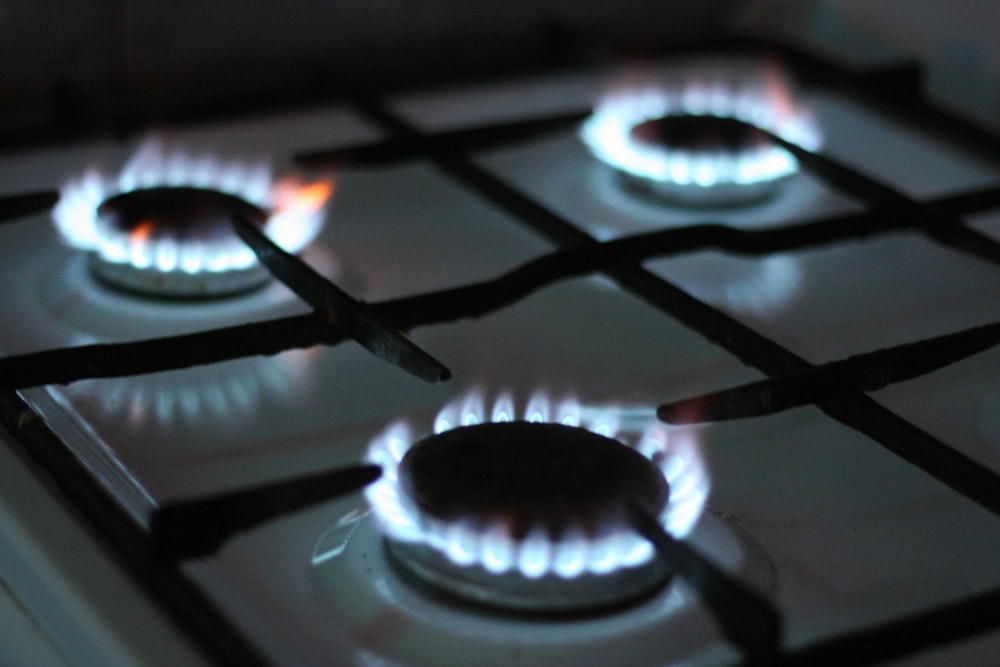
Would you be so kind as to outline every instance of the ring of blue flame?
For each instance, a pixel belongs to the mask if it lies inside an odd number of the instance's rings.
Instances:
[[[496,574],[517,571],[529,579],[552,575],[568,580],[585,574],[599,575],[648,563],[655,554],[650,543],[626,527],[594,538],[578,528],[569,528],[555,542],[543,528],[531,529],[523,539],[515,539],[503,523],[478,528],[465,521],[445,521],[422,514],[400,489],[397,466],[415,440],[409,423],[399,420],[380,434],[369,446],[367,459],[383,468],[382,478],[366,489],[366,497],[385,535],[396,541],[426,544],[460,566],[479,566]],[[473,391],[442,409],[434,421],[434,433],[484,422],[505,422],[520,419],[531,422],[551,422],[585,428],[633,447],[655,463],[670,486],[670,499],[658,520],[678,540],[691,532],[702,512],[710,488],[697,442],[690,431],[671,431],[655,421],[639,432],[634,446],[625,443],[619,412],[612,408],[586,408],[573,398],[554,402],[541,392],[532,396],[519,417],[511,394],[503,392],[488,407],[481,392]]]

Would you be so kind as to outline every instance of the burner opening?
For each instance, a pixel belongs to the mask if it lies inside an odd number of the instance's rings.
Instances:
[[[631,139],[639,144],[668,151],[686,151],[693,154],[707,154],[720,153],[736,156],[756,150],[767,149],[771,144],[766,133],[751,125],[732,118],[708,115],[672,115],[641,122],[630,130]]]
[[[448,430],[416,443],[402,459],[399,469],[400,487],[424,513],[446,521],[465,521],[480,527],[502,522],[516,540],[523,540],[531,530],[541,530],[556,540],[575,525],[589,535],[599,535],[624,525],[623,509],[630,499],[655,516],[665,508],[668,494],[666,479],[650,460],[618,441],[580,428],[560,424],[517,421],[474,425]]]
[[[578,427],[552,423],[516,421],[471,425],[444,431],[415,443],[403,457],[397,470],[401,495],[414,505],[425,522],[447,524],[451,533],[466,531],[481,536],[478,548],[481,562],[472,564],[425,543],[388,538],[388,549],[400,569],[437,591],[486,606],[520,612],[541,613],[593,613],[641,599],[665,586],[671,573],[662,560],[621,557],[616,548],[642,552],[644,543],[628,529],[622,512],[630,500],[659,516],[667,506],[670,487],[656,463],[619,441]],[[607,567],[602,567],[600,549],[607,550]],[[579,564],[560,562],[577,559]],[[581,561],[590,558],[589,568]]]

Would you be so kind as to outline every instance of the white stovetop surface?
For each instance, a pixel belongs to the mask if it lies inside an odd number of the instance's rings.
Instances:
[[[400,415],[424,424],[438,407],[476,383],[524,395],[541,386],[558,394],[571,388],[586,402],[647,406],[762,377],[725,352],[600,279],[560,283],[481,320],[418,329],[413,339],[449,364],[456,377],[442,386],[425,386],[350,344],[123,380],[101,380],[27,393],[141,523],[152,504],[358,461],[371,437]],[[995,563],[1000,534],[996,518],[812,407],[767,418],[707,426],[698,432],[713,478],[711,512],[691,538],[725,566],[767,592],[786,616],[785,644],[791,647],[934,607],[1000,585]],[[331,530],[360,500],[346,499],[283,518],[230,541],[218,556],[185,568],[268,656],[281,663],[424,664],[464,664],[473,650],[488,662],[542,664],[601,656],[611,663],[679,660],[694,666],[733,658],[684,587],[611,620],[550,624],[466,617],[414,597],[388,573],[366,571],[365,524],[354,532],[345,554],[312,564],[343,536]],[[649,262],[649,267],[814,363],[996,320],[1000,310],[995,269],[911,236],[896,235],[757,261],[711,254]],[[488,278],[552,248],[423,163],[387,169],[342,171],[326,231],[305,258],[361,299],[378,300]],[[44,216],[0,227],[1,286],[8,320],[0,337],[4,354],[96,341],[150,337],[303,310],[279,285],[207,310],[205,304],[148,304],[94,285],[72,252],[58,246]],[[477,163],[602,238],[710,218],[741,226],[762,226],[858,209],[856,204],[805,178],[783,197],[744,214],[731,211],[691,214],[622,198],[569,132],[477,157]],[[813,100],[827,128],[827,150],[920,199],[991,183],[996,172],[927,138],[893,126],[854,102],[821,95]],[[993,351],[924,379],[885,390],[874,398],[993,469],[1000,471],[996,423],[998,353]],[[602,90],[606,72],[493,87],[450,90],[392,100],[393,107],[422,127],[439,128],[580,108]],[[176,142],[232,154],[264,153],[283,165],[296,150],[377,138],[377,130],[341,107],[170,134]],[[101,143],[8,157],[0,161],[0,186],[5,193],[43,187],[77,173],[93,158],[119,163],[132,147]],[[906,664],[996,655],[996,634]],[[997,219],[982,219],[982,229],[998,233]]]
[[[208,661],[137,586],[121,573],[120,564],[89,528],[76,518],[6,445],[0,447],[0,629],[0,664],[39,667],[67,667],[75,665],[208,665]],[[0,441],[11,437],[5,429],[0,429]]]

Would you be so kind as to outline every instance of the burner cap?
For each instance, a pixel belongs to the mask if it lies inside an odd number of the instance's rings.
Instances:
[[[691,153],[725,153],[734,157],[744,152],[761,148],[771,144],[768,135],[757,127],[733,118],[708,115],[670,115],[636,124],[630,131],[631,138],[639,144],[670,150],[687,151]]]
[[[152,295],[183,298],[220,296],[248,290],[264,284],[270,274],[254,260],[251,252],[231,229],[233,216],[241,216],[263,226],[269,213],[239,197],[215,190],[184,186],[139,189],[109,197],[96,209],[100,231],[120,256],[112,259],[99,253],[91,254],[91,267],[97,276],[113,286]]]
[[[184,186],[140,189],[116,195],[104,201],[97,209],[98,216],[109,231],[132,234],[137,233],[153,238],[172,238],[180,242],[191,241],[209,243],[233,237],[230,222],[234,215],[241,215],[261,225],[267,220],[266,211],[238,197],[215,190]]]
[[[426,513],[447,521],[470,521],[483,526],[503,520],[515,538],[522,538],[531,529],[541,527],[555,537],[572,525],[593,535],[624,525],[623,509],[631,499],[655,517],[665,508],[669,491],[662,473],[645,457],[620,442],[581,428],[551,423],[517,422],[479,424],[449,430],[417,442],[404,456],[399,467],[400,482],[405,493]]]

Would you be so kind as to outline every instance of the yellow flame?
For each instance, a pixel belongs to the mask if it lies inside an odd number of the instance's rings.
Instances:
[[[335,182],[331,179],[321,179],[305,183],[294,177],[285,177],[276,181],[271,189],[272,207],[275,212],[298,211],[316,211],[323,207],[335,191]]]
[[[772,59],[765,62],[763,67],[764,89],[767,100],[775,119],[775,124],[779,125],[791,119],[803,112],[793,96],[790,82],[780,64],[777,60]]]
[[[143,243],[149,240],[153,233],[156,227],[156,222],[150,219],[146,219],[137,224],[131,232],[130,235],[132,240],[137,243]]]

